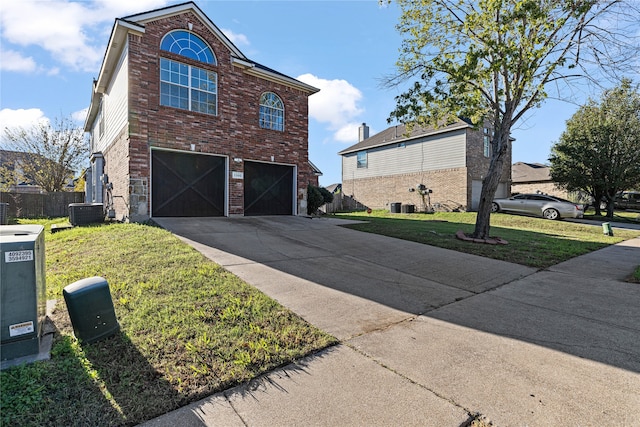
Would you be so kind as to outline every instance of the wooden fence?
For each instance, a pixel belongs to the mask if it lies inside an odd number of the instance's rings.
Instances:
[[[8,204],[6,211],[8,217],[15,218],[31,218],[54,217],[65,217],[69,215],[68,205],[72,203],[84,203],[85,192],[58,192],[42,194],[28,193],[0,192],[0,202]]]
[[[363,205],[353,198],[345,195],[341,192],[339,193],[335,193],[332,203],[326,204],[321,207],[320,210],[326,213],[344,212],[355,211],[359,211],[366,210],[367,206]]]

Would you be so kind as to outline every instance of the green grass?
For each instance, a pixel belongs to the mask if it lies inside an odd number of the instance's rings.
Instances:
[[[45,235],[47,287],[48,299],[58,299],[57,308],[51,317],[56,329],[50,361],[13,368],[0,373],[1,425],[38,426],[77,426],[134,425],[235,385],[333,344],[336,340],[308,324],[296,315],[206,258],[161,228],[137,224],[110,224],[75,228]],[[121,331],[107,340],[90,345],[82,345],[74,337],[62,294],[63,287],[75,281],[92,276],[102,276],[108,281]],[[62,220],[42,221],[47,227]]]
[[[50,361],[15,367],[0,373],[0,425],[39,426],[121,426],[134,425],[255,377],[263,373],[335,343],[335,339],[309,325],[297,316],[212,262],[162,229],[138,224],[116,224],[79,227],[50,234],[51,224],[66,222],[62,219],[19,221],[23,223],[39,223],[46,226],[47,296],[60,301],[51,317],[56,330]],[[453,237],[456,231],[472,232],[475,221],[475,213],[394,214],[376,210],[373,214],[357,213],[336,215],[343,218],[367,221],[347,227],[535,267],[543,268],[639,235],[639,231],[615,230],[615,236],[604,236],[601,227],[501,214],[492,214],[492,234],[508,241],[510,245],[498,246],[463,242]],[[107,340],[84,346],[74,338],[61,290],[75,280],[98,275],[108,280],[121,331]],[[640,265],[633,276],[640,282]]]
[[[335,215],[340,218],[367,221],[363,223],[346,226],[361,231],[374,233],[487,257],[539,268],[545,268],[569,259],[640,235],[640,231],[616,229],[613,237],[604,235],[601,227],[574,223],[566,221],[552,221],[536,218],[497,213],[491,215],[491,235],[508,241],[509,245],[493,245],[463,242],[454,236],[459,229],[468,234],[473,231],[476,217],[475,213],[393,214],[380,210],[371,213],[359,212]]]

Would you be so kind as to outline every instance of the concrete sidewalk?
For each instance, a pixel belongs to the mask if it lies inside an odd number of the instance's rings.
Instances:
[[[313,324],[341,339],[341,344],[276,371],[250,383],[213,396],[143,424],[147,426],[205,426],[378,425],[461,426],[479,412],[498,426],[597,425],[634,426],[640,418],[640,285],[622,282],[640,262],[640,242],[638,238],[562,263],[545,271],[338,227],[337,220],[290,217],[261,218],[163,219],[157,221],[219,264],[263,291]]]

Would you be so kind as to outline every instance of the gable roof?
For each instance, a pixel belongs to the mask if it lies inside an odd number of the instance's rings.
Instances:
[[[310,164],[312,171],[313,172],[315,176],[322,176],[323,174],[321,170],[313,163],[309,160],[308,163]]]
[[[551,182],[550,168],[544,164],[536,163],[517,162],[512,165],[512,183],[538,182]]]
[[[339,152],[339,156],[355,152],[409,141],[424,137],[450,132],[462,129],[473,128],[471,124],[461,119],[456,122],[449,125],[437,128],[431,127],[427,128],[421,127],[414,127],[408,137],[405,135],[406,129],[406,125],[400,125],[392,126]]]
[[[232,64],[242,69],[246,73],[267,80],[279,83],[302,91],[310,95],[318,92],[319,89],[257,63],[247,58],[202,11],[193,1],[183,3],[115,19],[115,21],[105,53],[98,77],[94,82],[91,102],[85,123],[84,129],[87,133],[91,128],[99,109],[100,94],[105,93],[113,77],[113,73],[118,63],[122,51],[126,43],[128,34],[144,35],[146,23],[159,19],[177,15],[187,12],[193,12],[231,52]]]
[[[334,194],[339,193],[342,189],[342,184],[340,183],[336,183],[328,186],[326,188],[328,191]]]
[[[232,55],[243,59],[247,59],[244,55],[224,34],[204,13],[195,3],[190,1],[183,3],[165,7],[146,12],[139,13],[122,18],[119,20],[138,24],[142,26],[147,23],[154,21],[160,18],[165,18],[181,14],[187,11],[191,11],[204,23],[209,27],[212,32],[232,53]]]

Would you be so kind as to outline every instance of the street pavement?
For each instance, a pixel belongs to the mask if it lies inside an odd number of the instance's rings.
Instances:
[[[640,285],[622,281],[640,264],[640,237],[541,270],[340,227],[345,222],[334,218],[276,217],[194,218],[162,218],[155,221],[210,258],[315,325],[339,339],[340,344],[251,381],[145,423],[145,427],[198,426],[464,426],[478,413],[496,426],[640,426]]]

